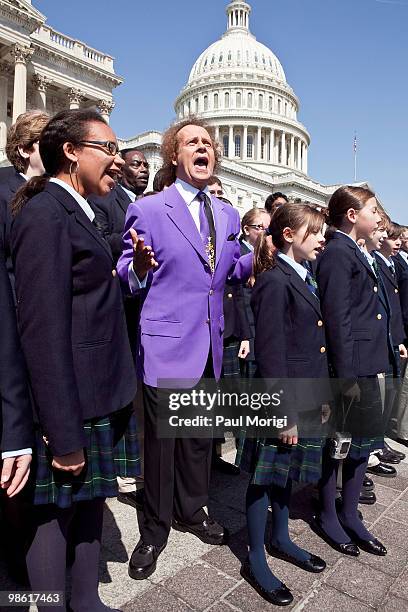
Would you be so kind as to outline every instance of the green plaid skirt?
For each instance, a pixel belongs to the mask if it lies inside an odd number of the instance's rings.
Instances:
[[[276,443],[272,440],[246,438],[242,436],[239,440],[235,464],[251,475],[251,484],[264,485],[276,485],[282,487],[286,486],[288,478],[300,483],[315,483],[321,478],[322,454],[322,446],[323,440],[319,438],[301,438],[295,446],[289,447]]]
[[[363,459],[368,459],[371,452],[384,448],[384,437],[361,438],[357,438],[353,437],[348,455],[352,459],[356,460]]]
[[[32,473],[34,479],[31,483],[34,505],[55,504],[61,508],[66,508],[79,501],[86,501],[98,497],[115,497],[118,491],[117,486],[117,476],[128,477],[137,477],[140,473],[140,459],[135,416],[132,408],[128,407],[108,416],[84,422],[84,429],[87,441],[85,450],[86,464],[81,473],[77,477],[51,468],[52,456],[39,430],[36,433],[36,445],[33,464]]]

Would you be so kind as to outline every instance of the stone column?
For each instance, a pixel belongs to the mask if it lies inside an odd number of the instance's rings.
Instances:
[[[289,164],[291,168],[295,168],[295,138],[293,134],[291,135],[290,152],[290,162]]]
[[[243,146],[242,155],[242,159],[245,160],[247,159],[248,139],[248,127],[249,126],[245,125],[243,127],[243,139],[242,148]]]
[[[14,79],[13,102],[13,113],[12,122],[14,123],[19,115],[26,111],[27,67],[26,63],[33,53],[33,49],[27,46],[23,46],[18,44],[14,44],[11,49],[11,53],[15,60]]]
[[[0,76],[0,153],[3,153],[5,151],[7,136],[7,114],[8,92],[8,75],[12,73],[12,68],[8,63],[4,62],[0,64],[0,74],[3,76]]]
[[[233,126],[229,126],[229,142],[228,153],[228,157],[232,159],[235,155],[235,151],[234,134],[234,128]]]
[[[274,128],[271,128],[270,131],[270,142],[269,146],[270,154],[270,161],[271,163],[275,163],[275,132]]]
[[[304,160],[303,167],[303,171],[307,176],[308,170],[308,148],[305,142],[304,147]]]
[[[215,129],[215,139],[218,143],[219,141],[220,134],[220,130],[219,126],[216,126]]]
[[[109,118],[111,113],[115,106],[115,104],[113,100],[100,100],[98,103],[98,108],[102,116],[105,120],[108,124],[109,122]]]
[[[79,109],[81,101],[82,101],[84,97],[80,89],[72,88],[68,90],[69,108],[70,110],[74,110]]]
[[[281,165],[287,165],[287,161],[286,142],[286,135],[284,131],[282,131],[281,136]]]
[[[43,75],[35,74],[32,78],[32,82],[37,92],[37,108],[41,110],[46,111],[47,105],[46,92],[52,81]]]
[[[297,164],[296,166],[298,170],[302,171],[301,156],[301,140],[299,137],[297,140]]]
[[[256,158],[258,162],[259,161],[262,159],[262,148],[261,144],[262,132],[262,128],[259,126],[258,125],[257,132],[257,154]]]

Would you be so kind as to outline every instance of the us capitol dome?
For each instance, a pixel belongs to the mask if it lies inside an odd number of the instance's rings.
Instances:
[[[199,115],[215,128],[216,136],[223,154],[219,176],[223,182],[225,194],[243,215],[251,206],[263,206],[267,196],[274,191],[283,191],[293,200],[299,199],[323,205],[338,185],[326,186],[308,177],[308,151],[311,137],[304,125],[298,120],[299,100],[287,81],[284,69],[275,54],[250,32],[251,6],[244,0],[231,0],[226,8],[227,18],[227,28],[221,39],[213,43],[198,57],[191,70],[187,83],[175,100],[176,119],[183,119],[191,115]],[[135,146],[144,152],[152,167],[152,175],[161,165],[160,150],[161,132],[149,131],[122,142],[122,146]]]

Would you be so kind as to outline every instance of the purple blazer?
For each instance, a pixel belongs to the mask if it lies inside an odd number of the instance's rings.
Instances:
[[[173,380],[171,387],[192,387],[199,381],[203,374],[211,345],[214,372],[217,380],[220,376],[222,363],[224,319],[223,310],[223,291],[228,276],[234,282],[243,282],[249,277],[252,267],[252,254],[240,258],[240,245],[237,238],[240,231],[239,213],[229,205],[212,198],[216,235],[216,260],[215,273],[211,273],[203,243],[187,205],[174,185],[159,194],[144,198],[129,205],[125,222],[124,249],[117,267],[121,279],[129,291],[128,268],[133,252],[129,229],[134,228],[154,250],[155,258],[159,265],[149,276],[146,288],[141,290],[145,293],[140,319],[140,341],[138,349],[138,358],[144,382],[153,387],[169,386],[169,379]],[[184,381],[178,385],[175,379]],[[159,382],[166,379],[166,384]]]

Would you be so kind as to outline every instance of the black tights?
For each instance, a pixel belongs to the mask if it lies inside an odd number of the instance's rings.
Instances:
[[[97,498],[89,501],[77,502],[71,508],[63,509],[51,504],[33,507],[35,532],[27,554],[27,567],[32,591],[59,591],[66,592],[66,568],[67,546],[72,554],[73,561],[71,570],[72,580],[72,588],[70,606],[73,612],[105,612],[110,609],[101,603],[98,593],[98,575],[103,516],[104,498]],[[60,612],[66,608],[38,606],[39,612],[49,612],[53,610]]]

